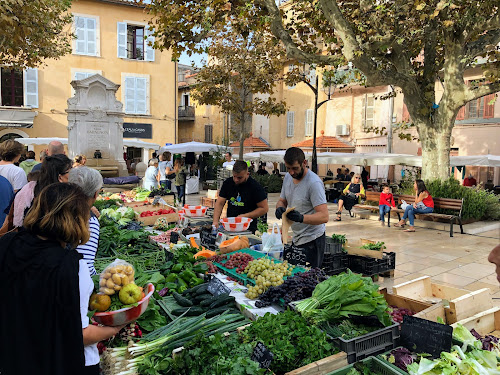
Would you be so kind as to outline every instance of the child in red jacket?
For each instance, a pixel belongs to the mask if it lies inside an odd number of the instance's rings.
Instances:
[[[388,185],[384,184],[383,186],[382,184],[382,193],[380,194],[379,207],[380,216],[379,221],[381,221],[381,225],[384,226],[385,224],[384,218],[386,213],[390,215],[391,207],[395,208],[395,204],[393,196]]]

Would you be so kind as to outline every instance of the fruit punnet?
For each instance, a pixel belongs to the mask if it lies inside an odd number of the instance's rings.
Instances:
[[[112,263],[101,273],[100,277],[99,286],[100,286],[99,291],[107,295],[112,295],[121,290],[125,286],[129,284],[134,282],[134,276],[135,272],[132,266],[128,263],[122,260],[118,259]]]

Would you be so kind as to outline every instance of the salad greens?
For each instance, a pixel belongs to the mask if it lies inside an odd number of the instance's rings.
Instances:
[[[384,249],[386,248],[384,244],[384,242],[376,242],[375,244],[371,243],[366,244],[360,247],[363,249],[379,251]]]
[[[94,206],[100,211],[107,208],[117,208],[122,204],[122,200],[120,199],[99,199],[94,202]]]
[[[116,209],[112,208],[106,208],[101,210],[100,222],[107,217],[110,218],[116,222],[121,226],[125,226],[132,221],[135,217],[135,213],[133,209],[129,207],[121,207]]]
[[[323,322],[319,327],[326,332],[330,336],[334,338],[341,338],[345,340],[349,340],[366,334],[380,329],[380,326],[370,326],[362,324],[356,324],[351,321],[345,318],[340,324],[335,324],[331,322]]]
[[[481,335],[473,329],[470,332],[466,327],[459,323],[457,325],[453,330],[453,338],[463,343],[462,350],[464,350],[469,346],[477,349],[481,349],[491,351],[495,353],[495,355],[500,356],[500,338],[492,335],[488,335],[484,336]]]
[[[336,242],[343,244],[347,241],[347,239],[345,235],[337,234],[332,234],[331,238]]]
[[[296,303],[297,310],[305,317],[311,320],[315,323],[334,320],[348,317],[352,315],[363,316],[375,315],[384,326],[389,326],[392,324],[388,311],[389,307],[383,295],[378,292],[378,285],[374,284],[371,278],[355,274],[348,270],[348,272],[331,277],[317,285],[311,297]]]

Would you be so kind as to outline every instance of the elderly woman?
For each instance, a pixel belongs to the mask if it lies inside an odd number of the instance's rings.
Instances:
[[[83,255],[83,258],[87,263],[91,277],[92,276],[97,274],[94,266],[95,256],[97,251],[100,231],[100,226],[98,218],[91,209],[98,196],[103,184],[103,179],[101,175],[97,170],[86,167],[80,167],[78,168],[73,168],[69,174],[69,182],[81,187],[84,193],[87,197],[90,213],[89,225],[90,231],[90,239],[84,244],[80,244],[76,249],[79,253]]]
[[[353,206],[359,202],[361,198],[365,196],[365,190],[363,185],[361,182],[361,178],[360,174],[354,174],[351,179],[351,182],[344,188],[343,193],[339,198],[337,216],[336,221],[341,221],[341,215],[343,206],[348,210],[351,210]]]
[[[153,158],[149,160],[148,168],[146,170],[143,183],[143,187],[148,190],[152,190],[158,188],[159,185],[158,180],[158,163],[159,165],[158,159]]]
[[[415,196],[415,202],[411,205],[406,206],[405,211],[403,217],[400,222],[394,225],[396,227],[404,227],[406,223],[406,219],[408,218],[410,223],[409,228],[404,230],[406,232],[415,232],[414,224],[415,214],[423,214],[432,213],[434,209],[434,202],[432,197],[428,191],[423,180],[417,179],[414,184]]]
[[[14,164],[19,161],[24,150],[24,146],[16,140],[6,140],[0,144],[0,175],[7,179],[15,192],[19,191],[23,186],[27,184],[27,180],[25,171]]]

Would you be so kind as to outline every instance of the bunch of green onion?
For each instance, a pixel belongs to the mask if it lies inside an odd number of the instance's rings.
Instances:
[[[187,342],[191,340],[201,331],[206,337],[218,333],[222,333],[235,331],[239,327],[243,325],[246,319],[240,314],[235,314],[223,313],[223,314],[207,319],[204,314],[197,317],[186,317],[180,316],[165,326],[158,329],[143,337],[141,341],[137,343],[131,343],[126,347],[120,347],[108,349],[104,353],[104,361],[106,369],[106,373],[120,375],[128,375],[137,374],[140,364],[149,356],[159,351],[169,356],[173,350],[184,345]]]

